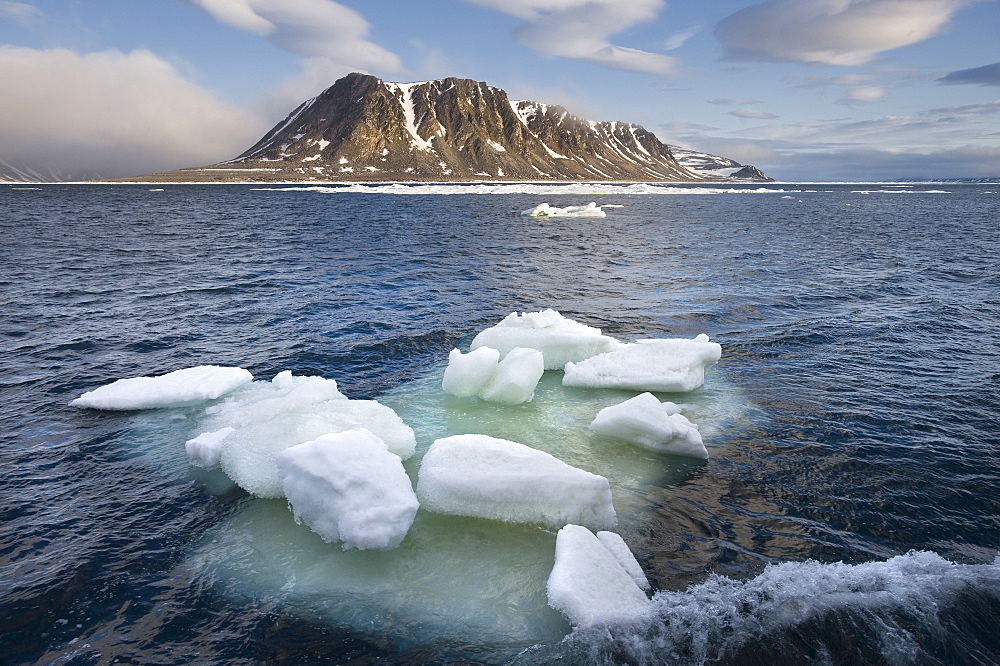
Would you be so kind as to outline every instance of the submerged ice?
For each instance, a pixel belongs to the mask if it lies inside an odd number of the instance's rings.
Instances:
[[[284,598],[316,599],[316,609],[358,619],[358,628],[371,627],[364,617],[393,618],[471,640],[550,640],[564,634],[570,626],[615,619],[646,608],[648,583],[638,562],[615,528],[635,537],[635,515],[645,507],[641,489],[652,482],[657,488],[675,473],[680,481],[699,462],[677,463],[650,456],[663,451],[708,457],[700,438],[721,426],[716,394],[702,391],[685,407],[691,422],[651,394],[636,397],[622,390],[643,368],[671,372],[670,387],[697,388],[721,349],[706,338],[625,343],[552,310],[514,313],[476,336],[468,353],[453,349],[445,367],[376,400],[349,400],[332,379],[280,373],[269,381],[247,381],[205,401],[179,451],[192,465],[224,475],[255,497],[215,530],[190,565],[226,586],[267,587]],[[581,390],[564,381],[574,366],[617,381],[607,391]],[[456,571],[483,578],[455,585]],[[648,357],[635,353],[639,347],[656,351]],[[182,405],[202,394],[187,392]],[[639,445],[615,447],[609,439]],[[695,382],[677,380],[680,375],[697,377]],[[439,608],[429,620],[425,608]],[[700,431],[693,421],[710,422]]]

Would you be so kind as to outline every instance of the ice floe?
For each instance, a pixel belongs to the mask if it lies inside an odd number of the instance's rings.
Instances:
[[[445,392],[458,397],[477,396],[487,401],[513,405],[520,404],[531,400],[536,386],[544,371],[542,352],[527,348],[514,348],[500,361],[500,351],[488,347],[480,347],[464,355],[456,348],[449,354],[449,364],[442,380],[442,388]]]
[[[252,374],[244,368],[204,365],[178,370],[158,376],[147,376],[121,379],[85,393],[69,404],[76,407],[109,410],[137,410],[183,406],[218,398],[251,381]]]
[[[641,340],[616,350],[595,356],[580,362],[566,364],[563,383],[568,386],[625,389],[643,391],[676,392],[689,392],[703,385],[705,370],[715,364],[721,358],[721,345],[710,341],[707,335],[702,334],[693,339],[663,339]]]
[[[391,452],[405,460],[415,452],[415,439],[412,429],[404,423],[392,409],[372,400],[350,400],[338,390],[335,380],[318,377],[298,377],[285,370],[270,381],[257,381],[232,394],[218,404],[208,407],[202,425],[208,433],[229,427],[234,429],[220,444],[219,464],[224,472],[242,488],[259,497],[282,498],[283,492],[276,459],[281,451],[324,435],[360,428],[365,428],[381,438]]]
[[[344,548],[387,550],[398,547],[409,530],[418,508],[418,502],[407,474],[399,457],[389,451],[384,441],[364,428],[321,436],[311,441],[287,448],[278,454],[276,459],[283,490],[297,522],[302,522],[328,542],[341,542]]]
[[[547,203],[543,203],[539,204],[533,208],[522,211],[522,215],[529,217],[539,218],[556,217],[606,217],[606,213],[594,201],[588,204],[580,206],[570,206],[563,208],[551,206]]]
[[[662,403],[651,393],[646,392],[623,402],[601,410],[589,427],[594,432],[603,436],[627,441],[652,450],[704,458],[709,457],[698,428],[680,413],[680,409],[675,403],[669,402]]]
[[[226,427],[216,431],[206,432],[186,442],[185,449],[190,459],[192,464],[209,470],[217,468],[220,460],[223,442],[235,429],[231,427]]]
[[[500,352],[490,347],[480,347],[464,354],[458,349],[454,349],[450,352],[448,364],[442,379],[442,388],[446,393],[459,397],[468,397],[477,396],[495,375],[500,357]]]
[[[640,589],[646,591],[651,590],[651,586],[640,565],[624,540],[618,533],[607,531],[599,531],[595,534],[602,544],[615,558],[621,566],[629,575]]]
[[[621,348],[621,343],[609,336],[604,335],[600,329],[585,325],[565,317],[555,310],[548,309],[538,312],[512,313],[497,324],[477,334],[470,345],[472,350],[482,347],[490,347],[498,350],[503,356],[516,347],[525,347],[542,351],[546,369],[562,369],[567,362],[584,360],[595,355]]]
[[[519,443],[479,434],[452,436],[436,440],[423,457],[418,475],[417,495],[424,508],[438,513],[477,517],[510,522],[538,523],[557,528],[573,523],[599,529],[614,528],[617,523],[609,482],[606,478],[569,465],[549,454]]]
[[[448,625],[449,635],[549,638],[567,629],[559,614],[580,627],[645,616],[649,584],[624,539],[616,533],[619,515],[632,517],[647,501],[633,489],[674,476],[681,480],[697,462],[653,465],[644,447],[706,457],[698,428],[679,414],[679,408],[647,394],[627,400],[617,391],[581,391],[563,380],[576,366],[618,388],[647,372],[670,380],[641,390],[688,390],[704,381],[704,369],[719,359],[721,347],[704,336],[691,340],[656,340],[627,344],[552,310],[512,314],[476,336],[468,353],[453,349],[446,368],[439,367],[413,385],[371,400],[350,400],[332,379],[278,373],[271,381],[248,381],[195,411],[183,400],[182,434],[177,455],[198,468],[197,479],[228,479],[259,499],[285,498],[288,502],[250,501],[199,549],[202,562],[191,565],[228,586],[239,580],[258,586],[272,585],[295,599],[315,598],[320,605],[380,621],[398,612],[400,623],[424,622],[427,604],[446,609],[426,627]],[[712,416],[707,391],[692,397],[694,421]],[[612,447],[602,437],[616,437],[639,446]],[[168,419],[169,412],[149,412],[128,418]],[[469,578],[456,585],[455,572],[461,570]],[[514,597],[527,603],[528,610],[510,603]]]
[[[631,620],[651,610],[651,602],[621,561],[627,551],[630,568],[634,558],[623,541],[619,543],[606,536],[604,541],[583,526],[568,523],[557,534],[554,565],[547,583],[549,605],[563,613],[573,626],[581,627]],[[605,545],[605,541],[613,544],[616,554]]]

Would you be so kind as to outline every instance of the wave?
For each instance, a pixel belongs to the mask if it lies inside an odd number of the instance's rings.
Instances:
[[[915,551],[886,560],[855,565],[809,561],[769,565],[758,577],[742,582],[715,575],[683,592],[661,591],[653,597],[653,611],[631,623],[576,631],[558,646],[525,652],[519,662],[535,663],[553,658],[551,651],[585,657],[591,663],[659,664],[664,663],[703,664],[708,663],[987,663],[996,648],[990,637],[1000,611],[1000,555],[990,564],[969,565],[951,562],[932,552]],[[944,654],[945,644],[961,632],[963,654]],[[978,606],[978,612],[961,614],[956,607]],[[969,603],[975,597],[983,603]]]

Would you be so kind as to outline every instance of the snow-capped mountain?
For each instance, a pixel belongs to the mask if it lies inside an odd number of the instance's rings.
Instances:
[[[732,159],[695,151],[685,149],[675,146],[670,146],[670,150],[675,158],[682,166],[691,171],[709,178],[759,180],[767,181],[771,179],[766,176],[755,167],[738,163]]]
[[[455,78],[415,83],[389,83],[372,76],[355,73],[342,78],[318,96],[303,103],[248,150],[229,162],[144,177],[149,180],[206,181],[256,180],[261,181],[475,181],[479,180],[696,181],[744,178],[766,180],[758,171],[738,173],[743,166],[722,157],[731,173],[702,168],[694,159],[680,163],[671,148],[640,126],[628,123],[587,121],[572,115],[563,107],[509,99],[505,91],[477,81]]]

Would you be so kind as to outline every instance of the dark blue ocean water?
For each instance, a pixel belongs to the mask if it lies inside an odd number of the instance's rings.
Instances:
[[[1000,664],[1000,341],[1000,185],[901,186],[784,185],[738,189],[621,187],[514,190],[504,194],[354,193],[240,186],[80,186],[0,187],[0,663],[551,663],[665,663]],[[724,350],[707,386],[739,415],[713,428],[706,464],[657,459],[670,473],[629,490],[645,511],[625,522],[626,535],[658,596],[657,616],[648,623],[555,640],[476,643],[412,626],[302,611],[294,596],[235,591],[233,582],[191,564],[223,527],[253,512],[254,502],[239,489],[213,488],[211,480],[159,450],[178,444],[157,440],[173,415],[95,412],[66,406],[77,395],[118,378],[158,374],[198,364],[239,365],[265,380],[282,370],[334,378],[350,398],[390,397],[444,366],[448,351],[511,312],[551,308],[622,339],[710,335]],[[543,201],[556,205],[614,204],[606,218],[529,219],[518,213]]]

